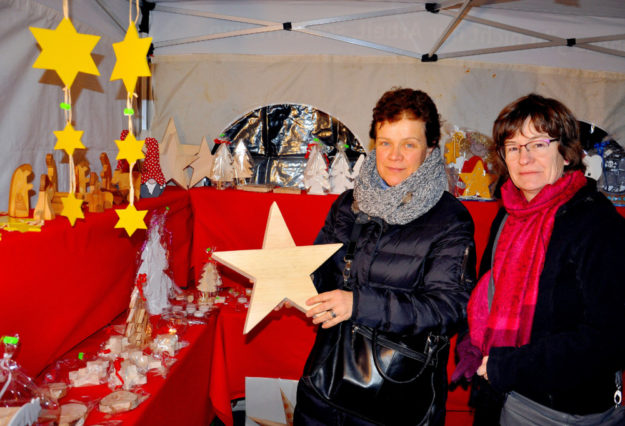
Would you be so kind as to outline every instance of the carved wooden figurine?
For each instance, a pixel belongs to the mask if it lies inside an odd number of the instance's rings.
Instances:
[[[13,174],[11,182],[9,201],[9,216],[14,217],[29,217],[30,211],[29,191],[34,186],[28,182],[32,174],[32,167],[28,164],[23,164],[18,167]]]
[[[91,176],[89,186],[90,192],[86,194],[85,199],[88,204],[88,212],[102,212],[106,209],[111,208],[113,204],[113,194],[110,192],[100,190],[100,184],[97,173],[91,171]]]
[[[55,218],[55,213],[52,207],[52,199],[50,196],[51,190],[50,192],[51,183],[49,178],[47,175],[43,174],[40,179],[40,184],[38,200],[34,210],[34,219],[41,220],[51,220]]]
[[[46,154],[46,159],[47,173],[49,180],[51,184],[50,188],[53,192],[53,193],[58,191],[58,175],[56,165],[54,158],[52,154]]]
[[[76,177],[76,193],[75,195],[77,198],[84,199],[87,192],[87,187],[89,182],[90,176],[90,172],[89,163],[86,161],[82,161],[75,167]]]
[[[100,156],[100,159],[102,167],[101,175],[101,189],[105,191],[112,191],[112,174],[110,162],[107,154],[103,152]]]

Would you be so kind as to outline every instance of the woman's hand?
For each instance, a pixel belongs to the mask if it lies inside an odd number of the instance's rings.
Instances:
[[[477,375],[481,376],[486,380],[488,380],[487,369],[488,356],[485,356],[482,360],[480,367],[478,367],[477,371]]]
[[[328,328],[336,325],[345,320],[351,318],[353,305],[353,296],[352,292],[337,289],[319,294],[306,300],[307,305],[317,305],[305,312],[307,317],[313,317],[313,324],[322,324],[321,328]]]

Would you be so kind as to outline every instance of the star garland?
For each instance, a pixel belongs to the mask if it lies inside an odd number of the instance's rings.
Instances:
[[[130,237],[138,229],[147,229],[144,219],[148,210],[137,210],[134,205],[134,186],[132,178],[132,172],[137,161],[145,157],[142,151],[144,140],[137,141],[134,134],[132,118],[134,114],[133,99],[137,96],[134,92],[138,77],[151,75],[147,61],[147,54],[153,38],[139,38],[136,28],[136,23],[139,13],[139,2],[136,0],[136,15],[133,22],[132,15],[132,1],[129,2],[129,24],[124,41],[112,44],[116,55],[116,61],[110,81],[122,79],[128,94],[124,115],[128,117],[128,134],[124,141],[116,140],[119,151],[117,159],[126,159],[129,164],[129,206],[125,209],[116,209],[119,219],[114,228],[124,228]]]

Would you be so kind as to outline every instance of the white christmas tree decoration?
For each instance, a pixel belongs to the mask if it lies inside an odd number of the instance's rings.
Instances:
[[[244,142],[239,140],[234,150],[234,161],[233,163],[235,176],[236,180],[239,185],[243,185],[247,183],[246,179],[248,179],[252,177],[253,160]]]
[[[224,142],[221,142],[217,151],[214,157],[214,161],[212,171],[210,178],[216,185],[218,189],[224,189],[226,183],[231,182],[234,180],[233,158],[228,147],[228,143]]]
[[[165,214],[154,214],[151,220],[148,239],[145,244],[141,254],[141,264],[136,275],[145,274],[146,280],[143,286],[143,294],[147,303],[147,309],[151,315],[159,315],[170,306],[169,298],[172,292],[179,290],[165,271],[168,267],[168,262],[166,249],[161,242],[161,235],[165,232],[164,228]]]
[[[362,166],[365,160],[365,155],[361,154],[354,165],[352,169],[352,172],[351,177],[354,181],[359,174]]]
[[[339,149],[330,167],[330,175],[331,193],[335,194],[339,194],[345,191],[345,190],[353,188],[353,182],[351,177],[351,173],[349,161],[345,153],[342,149]]]
[[[304,170],[304,184],[309,194],[324,195],[330,188],[328,171],[326,162],[322,154],[318,143],[312,144],[312,146],[306,166]]]

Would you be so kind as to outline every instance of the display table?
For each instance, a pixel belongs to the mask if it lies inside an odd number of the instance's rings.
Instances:
[[[119,218],[112,208],[102,213],[85,213],[85,219],[78,219],[72,228],[66,218],[61,216],[46,222],[41,231],[24,233],[1,231],[0,256],[3,266],[0,270],[0,286],[3,302],[0,312],[0,335],[20,334],[21,347],[16,358],[30,376],[36,376],[43,368],[80,342],[109,323],[128,307],[130,293],[133,287],[141,248],[146,236],[146,230],[138,230],[129,238],[125,230],[113,228]],[[188,277],[191,227],[191,210],[187,191],[169,187],[161,197],[141,200],[135,204],[138,210],[147,209],[146,225],[155,211],[163,211],[168,207],[166,227],[171,232],[170,261],[172,276],[177,284],[186,286]]]

